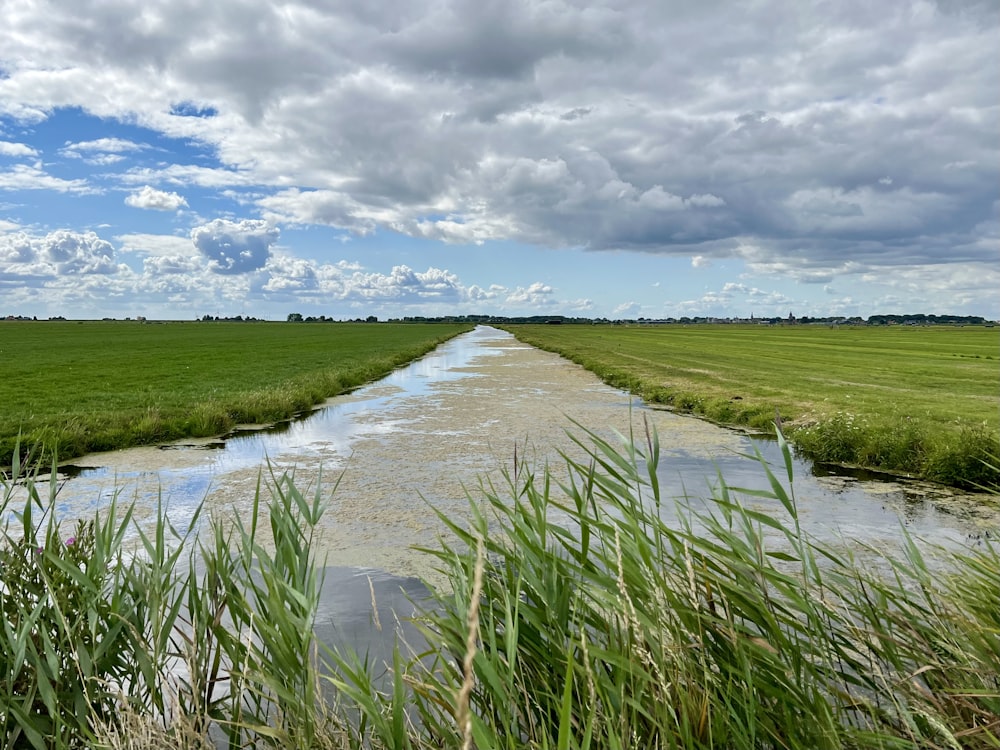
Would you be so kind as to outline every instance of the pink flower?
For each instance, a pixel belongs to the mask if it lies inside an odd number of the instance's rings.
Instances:
[[[76,542],[75,537],[70,537],[65,541],[65,545],[67,546],[71,546]]]

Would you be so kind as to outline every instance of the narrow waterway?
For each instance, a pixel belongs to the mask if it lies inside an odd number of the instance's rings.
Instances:
[[[476,497],[481,480],[500,481],[503,468],[512,469],[516,455],[561,472],[560,451],[582,455],[567,433],[581,434],[574,421],[607,438],[641,429],[645,418],[657,429],[661,444],[660,483],[665,497],[709,498],[720,473],[731,486],[765,489],[768,483],[759,463],[744,456],[758,448],[777,468],[781,463],[775,443],[660,409],[651,409],[559,356],[526,346],[503,331],[481,326],[376,383],[332,400],[305,418],[265,429],[246,429],[220,439],[193,441],[88,455],[59,473],[56,511],[62,518],[87,517],[117,493],[123,501],[136,501],[139,519],[150,519],[161,496],[172,524],[183,531],[201,501],[212,514],[246,513],[261,478],[293,471],[297,487],[329,497],[320,550],[329,565],[318,632],[325,640],[351,644],[377,659],[389,655],[392,635],[375,633],[370,625],[372,592],[384,611],[406,617],[424,589],[418,579],[434,580],[433,560],[413,546],[435,546],[444,529],[433,510],[460,521],[468,516],[469,496]],[[945,546],[963,546],[1000,531],[996,504],[926,486],[822,474],[805,462],[795,461],[795,490],[804,529],[819,539],[892,551],[905,533]],[[746,500],[766,508],[766,500]]]
[[[59,479],[58,512],[64,516],[86,515],[115,492],[151,511],[161,492],[173,523],[181,528],[203,498],[214,513],[248,508],[262,470],[268,463],[274,472],[294,471],[296,485],[331,496],[323,530],[323,548],[331,565],[372,569],[399,576],[429,575],[432,562],[411,547],[434,545],[442,529],[431,508],[460,520],[468,512],[467,490],[475,497],[479,481],[512,466],[515,454],[558,467],[560,450],[578,453],[567,435],[573,420],[607,437],[641,428],[645,417],[658,429],[662,450],[660,480],[666,496],[708,496],[719,472],[730,485],[765,488],[767,483],[759,464],[742,456],[757,447],[778,464],[776,446],[694,418],[647,408],[624,392],[606,386],[590,373],[556,355],[528,347],[502,331],[482,326],[376,383],[332,400],[309,417],[268,429],[242,432],[224,438],[90,455],[65,468]],[[933,488],[842,476],[820,476],[806,463],[797,460],[795,489],[805,529],[819,538],[851,541],[884,549],[898,543],[904,528],[918,537],[945,544],[960,544],[1000,528],[995,508],[983,505],[974,497],[933,496]]]

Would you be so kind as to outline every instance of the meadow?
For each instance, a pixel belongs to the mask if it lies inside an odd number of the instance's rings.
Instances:
[[[788,438],[803,454],[815,460],[896,472],[955,486],[997,486],[1000,476],[985,458],[1000,454],[1000,328],[974,327],[737,326],[721,325],[621,326],[537,325],[504,327],[520,340],[559,354],[591,370],[609,384],[626,389],[650,403],[663,404],[725,424],[767,430],[779,413]]]
[[[440,324],[338,323],[334,324],[197,322],[140,323],[132,321],[0,321],[0,359],[4,363],[0,383],[0,466],[10,465],[16,441],[23,446],[43,445],[61,458],[172,439],[223,434],[239,424],[270,423],[289,418],[330,397],[380,378],[402,364],[423,355],[470,326]]]

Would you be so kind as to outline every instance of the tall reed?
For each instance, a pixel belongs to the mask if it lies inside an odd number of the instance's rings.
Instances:
[[[517,462],[501,481],[471,495],[467,520],[441,517],[450,535],[428,551],[449,583],[432,589],[418,619],[426,644],[414,652],[397,647],[391,666],[315,642],[313,631],[322,582],[322,564],[314,558],[314,534],[325,505],[318,489],[307,497],[288,476],[263,474],[248,515],[197,519],[187,530],[174,529],[161,505],[153,530],[136,532],[130,507],[117,502],[66,537],[38,478],[18,465],[3,484],[0,609],[5,636],[0,646],[0,728],[6,748],[152,748],[170,747],[415,748],[997,748],[1000,736],[1000,553],[988,539],[960,552],[937,550],[908,537],[896,554],[813,541],[801,529],[793,488],[790,449],[778,432],[784,464],[774,468],[757,456],[770,485],[766,491],[731,488],[722,477],[710,499],[671,498],[658,482],[659,437],[648,430],[615,444],[577,425],[580,458],[565,457],[562,470]]]
[[[469,677],[460,666],[468,650],[468,612],[478,609],[471,699],[472,733],[479,748],[683,748],[998,747],[1000,738],[1000,556],[990,542],[931,565],[917,540],[908,539],[897,557],[870,550],[862,562],[849,548],[815,542],[802,532],[792,486],[791,451],[779,433],[786,483],[761,459],[771,489],[765,492],[729,487],[722,477],[711,503],[666,499],[657,481],[658,437],[650,432],[617,446],[581,429],[586,460],[566,459],[565,479],[519,466],[503,487],[487,487],[472,506],[471,526],[442,518],[457,539],[431,551],[450,578],[451,591],[439,590],[424,623],[438,658],[433,672],[414,662],[410,674],[427,744],[459,742],[449,712]]]
[[[120,504],[117,497],[91,521],[76,523],[73,535],[67,537],[54,513],[56,482],[48,482],[48,496],[38,490],[46,484],[15,461],[12,474],[3,478],[0,613],[5,638],[0,645],[0,739],[9,748],[133,747],[140,726],[149,746],[207,746],[208,736],[222,737],[228,747],[312,747],[322,717],[313,628],[322,582],[322,564],[313,557],[313,535],[324,506],[319,491],[307,498],[287,477],[271,477],[269,500],[261,484],[252,501],[246,524],[227,515],[200,523],[201,509],[184,532],[173,527],[161,502],[151,532],[133,523],[134,506]]]

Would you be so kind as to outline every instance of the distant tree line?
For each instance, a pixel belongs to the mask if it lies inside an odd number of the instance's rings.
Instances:
[[[915,314],[911,315],[873,315],[868,318],[868,325],[952,325],[956,324],[973,325],[982,325],[988,322],[985,318],[977,316],[936,315]]]
[[[229,317],[215,316],[207,315],[207,314],[198,319],[201,322],[261,322],[265,319],[260,319],[249,316],[244,316],[240,315]]]
[[[975,325],[994,324],[981,316],[915,314],[911,315],[873,315],[866,320],[859,316],[848,317],[842,316],[816,317],[807,316],[732,318],[702,316],[698,317],[618,319],[579,317],[570,317],[558,315],[512,316],[478,315],[463,315],[434,317],[412,316],[391,320],[388,322],[437,322],[487,324],[540,324],[559,325],[563,324],[610,325],[683,325],[710,324],[803,325]]]
[[[871,315],[866,319],[859,316],[799,317],[755,317],[747,318],[702,316],[673,318],[610,319],[603,317],[571,317],[559,315],[505,316],[478,314],[435,316],[408,316],[401,318],[392,318],[387,322],[422,323],[512,324],[589,325],[637,325],[747,324],[764,325],[866,325],[871,326],[906,325],[996,325],[998,321],[992,321],[980,316],[941,315],[917,313],[904,315],[886,314]],[[295,312],[287,315],[286,322],[317,323],[353,322],[358,323],[376,323],[380,320],[374,315],[347,320],[339,320],[325,315],[307,316]],[[199,322],[262,322],[266,319],[240,315],[226,317],[207,315],[195,319]],[[36,316],[8,315],[0,320],[15,321],[38,321]],[[47,320],[55,321],[66,320],[64,316],[52,316]],[[145,318],[139,315],[136,320],[146,322]],[[105,317],[105,322],[116,319]]]
[[[286,318],[287,322],[295,322],[315,323],[317,322],[326,323],[341,322],[323,315],[315,317],[311,316],[304,317],[299,313],[291,313]],[[363,319],[359,317],[353,320],[342,321],[344,322],[360,322],[373,323],[378,322],[378,318],[372,314]]]

